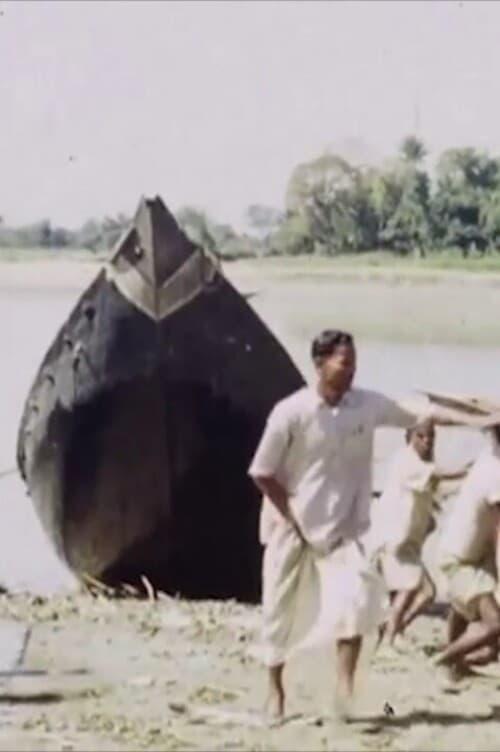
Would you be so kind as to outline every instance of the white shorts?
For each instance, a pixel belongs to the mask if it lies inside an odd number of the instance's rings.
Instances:
[[[497,580],[495,574],[494,564],[488,560],[476,565],[465,563],[451,557],[440,564],[440,570],[444,579],[448,598],[452,607],[468,621],[476,621],[479,617],[478,603],[480,596],[488,594],[494,594],[497,601],[499,601]]]

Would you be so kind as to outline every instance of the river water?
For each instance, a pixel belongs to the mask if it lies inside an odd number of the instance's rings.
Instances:
[[[24,399],[40,361],[59,327],[76,301],[79,291],[74,288],[42,290],[0,288],[0,351],[2,355],[2,388],[0,392],[0,415],[3,421],[0,436],[0,472],[14,467],[16,434]],[[389,342],[360,341],[358,345],[359,354],[358,385],[382,390],[387,393],[406,393],[413,389],[429,389],[453,392],[475,392],[483,396],[500,397],[499,372],[500,348],[394,344]],[[54,555],[39,525],[21,481],[17,475],[11,474],[0,478],[1,525],[0,530],[0,582],[10,588],[19,588],[45,593],[71,586],[73,579]],[[438,458],[452,469],[474,456],[484,439],[475,432],[444,428],[438,438]],[[375,485],[379,487],[383,480],[386,462],[391,453],[402,441],[401,431],[381,430],[377,436],[375,456]],[[310,373],[307,356],[309,343],[289,337],[281,320],[278,328],[285,345],[308,377]]]

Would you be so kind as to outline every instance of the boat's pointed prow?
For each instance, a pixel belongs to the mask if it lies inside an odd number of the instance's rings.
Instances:
[[[149,280],[159,289],[190,257],[195,252],[195,248],[178,226],[174,218],[159,196],[152,199],[142,198],[133,221],[137,237],[139,252],[138,267],[145,271]]]
[[[140,202],[131,227],[120,240],[113,253],[107,270],[108,276],[127,299],[149,316],[158,321],[169,315],[199,294],[208,282],[212,281],[216,272],[213,262],[187,238],[159,196],[152,199],[143,197]]]
[[[303,379],[290,357],[246,300],[221,273],[217,261],[186,237],[160,198],[142,198],[130,225],[107,263],[76,302],[44,355],[26,399],[18,433],[18,463],[37,514],[58,555],[77,576],[89,575],[111,586],[126,582],[139,587],[146,576],[156,590],[191,598],[235,598],[256,603],[260,597],[262,549],[258,541],[259,494],[247,471],[269,414],[276,403],[304,385]]]

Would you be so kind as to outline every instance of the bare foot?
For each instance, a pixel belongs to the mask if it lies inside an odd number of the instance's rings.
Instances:
[[[284,721],[285,696],[284,691],[272,687],[269,691],[264,708],[264,713],[267,723],[271,725],[277,725]]]
[[[448,675],[450,681],[458,682],[467,677],[471,677],[477,675],[475,671],[463,661],[458,660],[450,664],[448,664],[444,661],[439,653],[437,656],[431,656],[431,664],[436,668],[440,670],[442,674]]]
[[[392,642],[392,646],[395,651],[399,653],[403,653],[407,652],[408,648],[408,642],[404,635],[404,631],[399,631],[395,636]]]
[[[477,676],[477,672],[476,672],[470,667],[464,663],[458,662],[449,667],[448,671],[449,671],[450,680],[457,682],[459,682],[466,678],[471,677]]]
[[[341,687],[337,686],[334,699],[333,718],[337,723],[347,723],[352,719],[353,697],[353,693],[352,688]]]
[[[454,664],[450,666],[445,666],[441,665],[436,667],[436,674],[439,686],[443,692],[455,694],[459,693],[463,690],[467,689],[470,683],[463,681],[470,675],[466,666],[459,664]]]

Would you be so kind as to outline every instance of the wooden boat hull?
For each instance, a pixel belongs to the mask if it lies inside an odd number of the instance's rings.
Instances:
[[[258,542],[259,497],[246,472],[269,412],[275,402],[300,387],[304,381],[288,355],[251,308],[206,255],[187,240],[159,199],[141,203],[131,232],[119,246],[110,263],[84,293],[45,356],[27,400],[19,432],[17,460],[42,524],[59,555],[76,574],[89,574],[111,584],[122,582],[137,583],[144,574],[156,588],[190,597],[236,598],[254,602],[260,595],[261,548]],[[144,268],[151,259],[149,279]],[[131,245],[141,253],[130,256]]]

